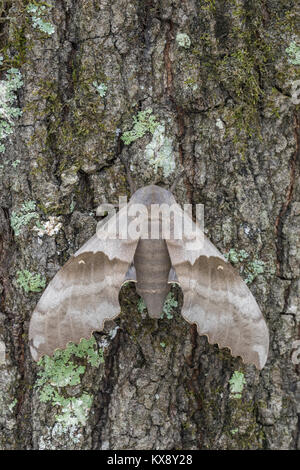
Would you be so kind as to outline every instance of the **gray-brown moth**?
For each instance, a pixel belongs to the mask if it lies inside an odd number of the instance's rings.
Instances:
[[[229,348],[233,356],[241,356],[244,362],[254,364],[260,370],[267,360],[269,341],[268,329],[259,307],[247,286],[232,267],[215,247],[204,235],[201,242],[195,235],[184,232],[182,238],[143,239],[138,235],[120,239],[120,234],[133,204],[142,204],[149,208],[153,204],[176,205],[176,211],[182,217],[188,217],[176,203],[172,193],[155,185],[151,185],[140,189],[134,193],[128,204],[120,209],[101,229],[103,237],[96,234],[84,244],[56,274],[44,292],[32,315],[29,331],[30,349],[34,360],[38,360],[44,354],[51,355],[58,348],[65,348],[68,342],[80,343],[81,338],[89,338],[94,331],[103,330],[105,320],[115,318],[120,313],[119,290],[123,283],[128,280],[136,282],[137,291],[142,297],[147,307],[149,315],[154,318],[160,317],[165,299],[173,282],[177,282],[181,287],[184,297],[182,315],[188,322],[196,324],[199,335],[206,335],[210,343]],[[110,232],[116,222],[118,229],[114,239]],[[189,219],[191,229],[195,230],[195,223]],[[186,249],[191,242],[194,249]],[[149,214],[148,223],[152,222]]]

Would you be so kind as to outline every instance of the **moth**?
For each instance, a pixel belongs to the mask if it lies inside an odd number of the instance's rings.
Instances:
[[[184,212],[176,202],[171,192],[156,185],[151,185],[139,189],[134,193],[129,202],[107,221],[96,234],[83,245],[56,274],[42,295],[32,315],[29,330],[29,339],[32,358],[37,361],[44,355],[51,355],[57,349],[64,349],[68,342],[79,343],[82,338],[89,338],[94,331],[101,331],[106,320],[115,318],[120,312],[119,297],[120,286],[127,281],[135,281],[137,293],[143,298],[151,318],[159,318],[167,295],[173,282],[178,283],[181,287],[184,297],[182,315],[188,322],[196,324],[199,335],[206,335],[210,343],[229,348],[233,356],[241,356],[244,362],[253,364],[259,369],[263,368],[267,359],[269,343],[268,328],[261,312],[250,290],[234,269],[204,234],[196,231],[196,225],[189,214]],[[142,237],[142,229],[124,237],[124,227],[128,221],[135,222],[137,216],[129,214],[134,204],[138,204],[149,209],[142,221],[142,226],[147,228],[153,222],[150,207],[155,204],[175,207],[172,221],[178,217],[187,222],[190,229],[183,231],[181,239],[174,237],[174,231],[176,227],[174,223],[169,237],[164,237],[160,227],[157,239]]]

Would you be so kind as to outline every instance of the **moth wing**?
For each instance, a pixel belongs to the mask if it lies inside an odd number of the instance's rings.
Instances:
[[[196,231],[196,224],[177,206],[182,218],[189,218],[187,226],[192,230],[188,233],[184,232],[181,240],[166,240],[172,264],[183,292],[184,296],[182,315],[188,322],[196,324],[199,335],[206,335],[210,344],[218,344],[220,348],[229,347],[233,356],[241,356],[244,362],[254,364],[258,369],[262,369],[267,359],[269,343],[269,335],[266,323],[254,297],[245,283],[230,264],[226,262],[224,258],[219,251],[200,230],[196,235],[191,232]]]
[[[118,214],[113,216],[103,227],[80,248],[58,272],[51,281],[40,299],[34,311],[30,322],[29,333],[30,348],[33,359],[37,361],[44,354],[51,355],[57,349],[64,349],[68,342],[79,343],[82,338],[90,338],[93,331],[103,330],[105,320],[113,318],[119,314],[120,308],[118,298],[120,289],[133,258],[138,241],[138,237],[119,239],[120,231],[126,222],[127,218],[127,207],[123,207]]]

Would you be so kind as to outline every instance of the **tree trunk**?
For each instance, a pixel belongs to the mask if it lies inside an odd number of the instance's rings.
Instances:
[[[296,38],[296,0],[58,0],[44,9],[20,0],[3,2],[0,8],[2,57],[1,81],[11,66],[21,71],[23,84],[15,91],[22,116],[13,118],[13,133],[3,141],[6,150],[1,155],[1,213],[0,417],[1,449],[299,449],[299,360],[297,353],[299,334],[300,208],[298,108],[300,91],[299,48]],[[28,343],[28,323],[43,288],[43,277],[48,282],[63,264],[95,231],[97,220],[95,210],[102,202],[118,203],[118,195],[131,195],[122,158],[128,161],[136,187],[154,183],[168,188],[184,167],[185,172],[173,193],[179,203],[204,203],[206,236],[232,261],[246,279],[267,321],[270,333],[270,350],[267,364],[261,372],[230,355],[230,351],[211,344],[181,317],[182,295],[180,289],[173,290],[173,307],[169,305],[162,319],[150,320],[131,284],[120,289],[121,316],[106,324],[104,332],[95,334],[101,360],[92,362],[93,351],[53,360],[51,372],[31,359]],[[130,144],[121,136],[134,128],[134,117],[149,108],[160,125],[156,133],[142,132]],[[233,393],[229,381],[235,370],[243,373],[246,382],[239,398]],[[165,157],[161,168],[146,157],[149,143]],[[77,374],[76,383],[53,379],[57,366],[57,374]],[[169,175],[166,169],[174,157],[177,167]],[[27,278],[28,272],[42,277]],[[82,365],[82,374],[75,368]]]

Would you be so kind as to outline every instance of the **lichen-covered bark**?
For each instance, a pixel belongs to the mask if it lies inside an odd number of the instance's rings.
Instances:
[[[23,112],[5,146],[0,168],[1,188],[0,226],[1,230],[0,397],[0,447],[4,449],[299,449],[299,366],[292,360],[293,342],[299,339],[300,206],[298,105],[299,97],[299,67],[286,50],[296,39],[297,2],[293,0],[100,0],[56,0],[44,19],[56,28],[53,35],[34,27],[27,1],[5,1],[0,9],[1,19],[2,74],[12,66],[21,70],[24,84],[18,92],[18,104]],[[79,384],[62,387],[59,392],[62,398],[92,396],[92,404],[84,419],[71,419],[63,425],[56,419],[62,407],[51,402],[42,403],[37,382],[39,367],[31,359],[28,346],[28,326],[31,313],[39,297],[39,292],[26,292],[18,281],[18,271],[37,273],[49,280],[76,249],[94,233],[96,222],[95,210],[101,202],[117,203],[119,195],[129,195],[129,186],[120,156],[128,160],[137,186],[155,183],[169,187],[175,175],[186,169],[175,191],[178,202],[205,203],[205,224],[208,236],[222,252],[245,250],[248,254],[246,264],[259,260],[264,262],[264,271],[249,285],[269,325],[271,344],[268,362],[262,372],[210,344],[180,317],[181,292],[173,291],[179,303],[172,313],[155,323],[138,304],[138,296],[130,285],[123,287],[120,296],[122,311],[120,318],[106,325],[105,334],[94,334],[105,358],[97,367],[82,358],[85,369]],[[167,177],[161,167],[157,173],[145,155],[146,146],[157,142],[149,132],[129,145],[122,140],[122,134],[133,127],[133,116],[150,107],[159,124],[166,159],[171,149],[177,168]],[[12,227],[11,220],[29,200],[36,202],[35,216],[23,225],[19,235]],[[235,370],[242,371],[247,381],[240,400],[230,394],[229,380]],[[34,227],[37,222],[62,223],[62,227],[39,236]]]

